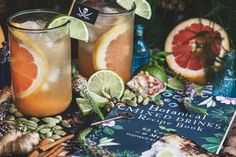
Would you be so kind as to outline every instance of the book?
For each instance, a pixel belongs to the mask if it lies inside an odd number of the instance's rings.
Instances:
[[[164,102],[164,106],[161,107],[151,103],[145,106],[140,105],[136,107],[127,106],[121,105],[116,107],[109,113],[108,118],[115,117],[120,113],[126,112],[132,114],[135,118],[131,120],[123,120],[111,121],[108,123],[103,124],[102,128],[94,130],[89,137],[92,140],[97,142],[101,146],[106,147],[109,151],[113,152],[118,156],[126,157],[145,156],[154,156],[161,152],[166,151],[165,153],[188,152],[188,149],[184,150],[180,150],[180,145],[187,144],[186,148],[188,148],[191,144],[193,149],[192,151],[199,155],[201,153],[206,156],[211,156],[211,154],[218,154],[235,116],[236,104],[236,98],[227,98],[220,96],[212,96],[212,86],[208,84],[200,94],[195,96],[192,104],[203,109],[209,114],[207,115],[199,114],[189,111],[185,112],[181,110],[182,96],[181,92],[166,91],[160,94],[160,99]],[[153,150],[156,146],[157,145],[163,149],[157,150],[158,149]],[[170,145],[171,141],[178,141],[180,142]],[[148,151],[152,151],[152,153],[147,153]],[[167,152],[169,151],[176,151],[174,152]]]

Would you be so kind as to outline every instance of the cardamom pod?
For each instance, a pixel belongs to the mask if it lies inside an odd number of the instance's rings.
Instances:
[[[137,97],[137,101],[140,105],[143,101],[145,99],[140,95],[138,95]]]
[[[27,130],[34,131],[38,128],[37,127],[33,126],[25,126],[29,129]]]
[[[61,126],[57,125],[58,126],[54,126],[53,129],[54,130],[62,130],[63,128]]]
[[[45,123],[52,124],[56,124],[61,122],[58,120],[58,119],[50,117],[45,117],[47,118],[43,118],[42,121],[44,121]]]
[[[142,105],[143,104],[144,105],[148,105],[148,104],[150,100],[149,96],[148,98],[147,96],[143,101]]]
[[[19,118],[24,116],[23,115],[21,112],[16,112],[14,113],[15,117]]]
[[[164,106],[164,102],[161,100],[157,100],[153,101],[154,104],[160,106],[160,107]]]
[[[15,120],[15,116],[11,115],[7,115],[5,119],[6,120],[10,120],[14,121]]]
[[[29,119],[37,123],[40,121],[39,119],[35,117],[32,117]]]
[[[17,119],[17,121],[23,123],[29,121],[25,118],[21,118]]]
[[[54,123],[49,123],[45,125],[45,127],[50,128],[52,128],[56,126],[56,124]]]
[[[13,114],[18,111],[15,107],[10,107],[8,110],[9,113]]]
[[[59,115],[54,118],[60,121],[61,121],[63,120],[62,116]]]
[[[39,131],[43,129],[44,127],[45,129],[45,125],[43,124],[41,125],[39,125],[36,130],[37,131]]]
[[[38,126],[38,124],[36,122],[29,120],[23,123],[25,124],[25,125],[30,127],[33,128],[34,128],[34,131]]]
[[[71,127],[70,123],[66,120],[62,120],[61,124],[63,124],[61,125],[67,128],[70,128]]]
[[[47,132],[46,135],[46,137],[51,137],[53,134],[53,132]]]
[[[45,135],[49,132],[51,132],[51,129],[49,128],[44,128],[38,131],[40,132],[40,133]]]
[[[127,99],[124,99],[123,102],[130,106],[132,106],[136,107],[138,104],[137,105],[136,101],[131,100]]]
[[[56,130],[54,130],[54,134],[61,136],[65,136],[67,133],[61,130],[60,131]]]
[[[6,120],[3,122],[5,122],[10,126],[16,126],[16,125],[15,121],[10,120]]]
[[[61,136],[57,135],[52,135],[50,138],[54,140],[57,140],[61,138]]]

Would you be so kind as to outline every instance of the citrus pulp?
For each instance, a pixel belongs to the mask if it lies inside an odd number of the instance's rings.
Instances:
[[[216,58],[223,58],[227,50],[229,50],[229,41],[226,33],[223,28],[219,25],[207,19],[194,18],[185,21],[176,26],[169,34],[165,43],[165,51],[173,53],[167,56],[166,60],[170,68],[178,74],[182,75],[184,77],[188,80],[196,83],[203,84],[207,81],[206,76],[207,76],[206,69],[211,66],[221,66],[219,62],[218,63]]]

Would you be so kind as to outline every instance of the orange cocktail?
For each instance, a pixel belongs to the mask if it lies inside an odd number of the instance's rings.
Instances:
[[[84,4],[99,10],[99,14],[97,19],[95,25],[87,23],[89,34],[89,40],[86,44],[86,42],[79,41],[79,51],[78,55],[79,61],[79,71],[83,76],[88,77],[98,70],[103,69],[111,69],[117,73],[127,82],[131,77],[132,51],[133,53],[133,36],[134,14],[134,9],[135,7],[128,11],[118,6],[114,1],[106,0],[102,1],[98,1],[88,0]]]
[[[48,21],[58,13],[42,10],[30,10],[17,13],[9,18],[8,22],[9,28],[9,33],[11,65],[11,74],[12,84],[16,105],[20,111],[27,115],[36,116],[48,116],[57,114],[63,112],[69,105],[72,98],[71,83],[71,57],[70,38],[67,33],[68,29],[68,22],[56,28],[45,29],[45,26]]]

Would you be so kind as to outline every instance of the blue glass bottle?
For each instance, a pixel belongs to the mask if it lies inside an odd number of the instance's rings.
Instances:
[[[142,65],[147,64],[149,63],[150,59],[150,53],[148,45],[145,42],[143,37],[144,31],[144,26],[141,24],[137,24],[135,27],[135,33],[134,50],[132,62],[132,74],[133,76],[136,72]]]
[[[232,52],[227,53],[226,57],[226,61],[225,66],[217,75],[214,82],[213,93],[214,96],[222,96],[227,97],[236,98],[236,56],[235,51],[230,51]]]

